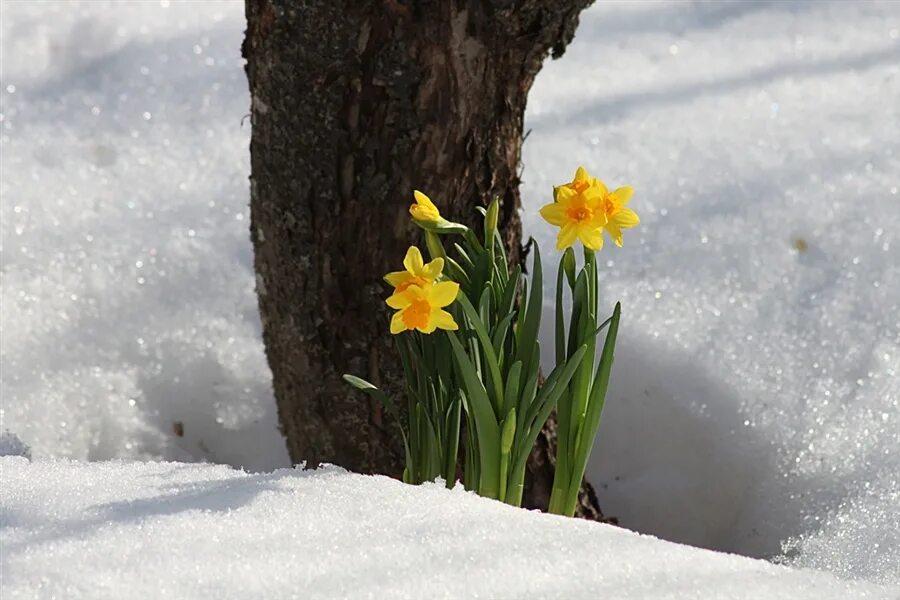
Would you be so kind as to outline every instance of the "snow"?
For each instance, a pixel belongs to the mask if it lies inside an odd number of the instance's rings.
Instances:
[[[605,511],[627,527],[675,541],[831,571],[841,576],[900,585],[900,148],[900,4],[892,2],[782,2],[599,2],[583,14],[576,38],[562,60],[547,63],[529,97],[523,163],[524,227],[541,242],[549,270],[555,267],[551,230],[536,217],[550,190],[582,164],[612,185],[632,184],[642,226],[626,233],[624,249],[603,249],[603,302],[623,301],[623,321],[607,407],[589,472]],[[232,533],[199,507],[250,507],[281,489],[339,494],[350,475],[244,474],[221,467],[133,465],[130,480],[119,463],[86,465],[47,459],[210,461],[262,472],[287,466],[260,334],[248,233],[249,99],[239,51],[245,20],[240,2],[4,2],[0,11],[0,232],[2,272],[0,291],[0,426],[30,448],[36,462],[3,458],[3,507],[18,497],[6,489],[8,473],[36,473],[17,488],[61,500],[46,510],[62,511],[44,533],[68,531],[72,561],[86,550],[82,538],[114,535],[141,519],[102,521],[116,510],[91,506],[145,498],[138,513],[178,512],[198,494],[195,529],[206,519],[225,543]],[[5,540],[33,534],[12,528],[20,512],[4,508],[4,587],[37,576],[21,555],[50,566],[56,537],[7,556]],[[265,546],[260,536],[243,549],[246,565],[277,564],[308,575],[320,566],[323,585],[341,586],[335,565],[304,554],[301,565],[255,551]],[[626,533],[571,524],[565,531],[614,561],[605,540],[632,540],[621,548],[651,543]],[[166,522],[167,513],[146,521],[157,551],[183,535]],[[78,478],[97,482],[106,497],[65,501]],[[387,550],[399,557],[422,550],[397,544],[346,548],[357,555]],[[447,493],[364,480],[381,484],[399,499]],[[730,586],[734,571],[719,560],[776,568],[718,555],[717,585]],[[355,536],[376,529],[346,504],[337,518],[359,519]],[[485,523],[465,516],[474,498],[448,509],[484,534]],[[251,523],[292,547],[261,515],[277,513],[262,508]],[[235,561],[228,576],[269,589]],[[545,525],[539,534],[556,541],[558,522],[522,515]],[[45,586],[84,586],[70,574]],[[421,517],[409,500],[410,540]],[[433,576],[448,586],[462,585],[434,566]],[[659,581],[683,581],[665,563]],[[188,495],[151,504],[155,492]],[[691,584],[673,584],[666,593],[690,593]],[[498,569],[518,585],[522,571]],[[94,556],[111,569],[119,556]],[[594,563],[577,563],[601,581]],[[183,574],[170,583],[193,590]],[[397,564],[376,568],[406,576]],[[189,569],[175,560],[160,569]],[[137,481],[144,467],[147,490]]]
[[[261,341],[248,232],[249,122],[241,122],[248,111],[248,93],[239,50],[244,26],[240,3],[122,4],[56,2],[48,3],[4,3],[2,25],[2,214],[3,269],[2,316],[3,425],[20,435],[37,456],[62,456],[92,460],[120,457],[215,461],[259,469],[289,466],[285,445],[277,432],[270,375]]]
[[[830,574],[775,566],[763,561],[715,553],[645,537],[615,527],[521,510],[439,485],[409,486],[391,479],[353,474],[334,468],[306,471],[285,469],[266,474],[253,474],[213,465],[124,462],[85,463],[50,460],[31,463],[19,457],[0,459],[4,482],[2,493],[2,596],[6,599],[43,597],[88,598],[253,598],[508,598],[733,599],[750,598],[835,600],[897,597],[900,589],[840,581]]]

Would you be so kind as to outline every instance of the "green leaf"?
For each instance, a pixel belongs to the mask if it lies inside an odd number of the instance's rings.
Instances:
[[[518,406],[517,407],[520,414],[519,419],[523,420],[528,410],[536,396],[540,375],[540,370],[536,369],[530,372],[526,372],[523,364],[523,373],[524,380],[520,377],[522,381],[523,385],[519,398]],[[540,346],[538,342],[533,353],[533,360],[535,354],[539,356]]]
[[[509,280],[505,285],[501,298],[497,305],[497,313],[499,319],[504,315],[514,315],[518,312],[515,305],[516,297],[521,281],[521,267],[517,265],[513,268],[512,274]]]
[[[475,264],[472,259],[464,249],[459,243],[455,243],[454,246],[455,249],[460,258],[460,263],[465,269],[469,273],[474,272],[475,268]]]
[[[510,411],[506,419],[504,419],[502,428],[500,448],[501,450],[501,454],[508,454],[511,450],[515,436],[516,430],[516,412],[514,406]]]
[[[502,501],[506,500],[510,459],[510,453],[516,433],[516,411],[513,407],[507,418],[503,421],[500,448],[500,455],[499,495],[498,499]]]
[[[568,349],[567,354],[571,356],[575,350],[583,342],[582,331],[580,328],[584,321],[582,316],[587,310],[586,306],[589,299],[587,291],[587,276],[583,270],[577,276],[573,291],[572,298],[572,311],[569,318],[568,345]]]
[[[582,345],[568,361],[557,365],[551,372],[528,411],[525,426],[533,424],[543,427],[543,422],[538,417],[548,403],[555,405],[562,393],[567,390],[569,382],[581,365],[582,359],[587,349],[587,345]]]
[[[615,306],[613,314],[610,318],[610,327],[606,337],[592,387],[585,421],[584,434],[576,442],[576,449],[579,455],[584,454],[584,462],[586,463],[599,423],[608,389],[612,366],[614,361],[614,352],[618,330],[621,310],[619,301]]]
[[[453,331],[447,333],[454,351],[455,362],[462,378],[467,393],[464,397],[466,411],[474,418],[478,444],[480,473],[479,494],[494,498],[498,497],[499,489],[500,432],[496,418],[486,391],[462,345]]]
[[[499,230],[494,232],[493,242],[498,250],[496,261],[498,265],[502,267],[501,271],[508,274],[508,259],[506,251],[506,247]]]
[[[524,315],[524,320],[520,320],[520,327],[517,331],[517,359],[523,361],[523,368],[526,373],[538,370],[540,365],[532,364],[530,354],[536,343],[540,323],[542,304],[542,264],[538,244],[534,242],[534,254],[530,293]]]
[[[508,416],[509,411],[518,405],[519,382],[521,374],[522,365],[521,361],[515,361],[510,368],[508,372],[505,385],[504,396],[505,403],[507,408],[506,413]]]
[[[484,253],[484,248],[473,231],[467,228],[463,235],[466,242],[471,248],[479,253]]]
[[[504,363],[504,346],[511,321],[515,315],[513,314],[508,314],[502,318],[496,326],[492,338],[492,342],[495,354],[496,354],[502,367]]]
[[[555,339],[556,365],[562,364],[566,358],[566,345],[564,315],[563,294],[564,264],[565,254],[559,264],[557,276],[555,306]]]
[[[541,429],[555,406],[559,397],[566,388],[574,370],[580,362],[586,348],[580,347],[573,356],[575,360],[565,365],[557,365],[548,380],[555,379],[552,386],[553,389],[546,393],[546,396],[534,402],[533,406],[539,406],[538,412],[530,419],[526,418],[526,423],[522,429],[524,433],[520,440],[513,469],[513,476],[518,478],[520,473],[524,473],[525,465],[531,450]],[[557,371],[562,369],[559,375],[555,377]]]
[[[495,414],[500,416],[504,401],[503,384],[497,359],[494,349],[486,328],[484,324],[465,294],[461,294],[457,297],[457,301],[463,309],[476,334],[481,346],[481,354],[487,363],[490,395]]]
[[[456,478],[456,468],[459,444],[462,401],[459,395],[452,403],[447,416],[445,435],[444,477],[447,487],[451,489],[454,486]]]
[[[486,329],[491,322],[491,301],[492,295],[490,289],[484,289],[479,300],[478,309],[478,313]]]

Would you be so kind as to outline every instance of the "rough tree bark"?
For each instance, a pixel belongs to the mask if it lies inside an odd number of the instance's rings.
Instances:
[[[393,424],[386,422],[380,407],[340,381],[341,372],[360,373],[390,391],[396,390],[399,368],[388,333],[382,274],[397,268],[411,240],[419,239],[407,216],[413,187],[428,192],[448,218],[471,223],[475,206],[498,194],[503,199],[501,219],[513,261],[521,257],[518,178],[526,96],[548,52],[558,57],[572,38],[580,11],[593,0],[246,0],[247,31],[243,49],[252,98],[251,181],[251,231],[265,344],[281,423],[293,462],[334,463],[356,471],[397,475],[402,471],[402,453]],[[535,452],[526,505],[545,508],[552,480],[551,439],[543,439]]]

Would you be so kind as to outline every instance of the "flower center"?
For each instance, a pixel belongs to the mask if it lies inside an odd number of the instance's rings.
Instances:
[[[616,210],[615,204],[609,199],[605,199],[603,204],[603,208],[607,218],[611,217]]]
[[[400,293],[412,286],[415,286],[423,288],[427,284],[426,280],[417,276],[415,276],[397,286],[395,293]]]
[[[568,186],[579,194],[587,190],[590,186],[590,182],[586,180],[582,180],[580,181],[574,181]]]
[[[592,211],[586,206],[583,205],[571,207],[568,211],[568,215],[570,219],[576,222],[580,222],[588,220],[592,217]]]
[[[417,328],[424,328],[427,326],[431,310],[429,303],[423,299],[416,299],[406,308],[402,314],[402,319],[407,329],[411,330]]]

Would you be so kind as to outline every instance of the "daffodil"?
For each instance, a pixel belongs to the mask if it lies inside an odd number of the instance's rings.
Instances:
[[[602,181],[592,176],[582,167],[578,167],[574,179],[569,183],[554,187],[554,202],[543,207],[540,212],[544,219],[560,228],[557,240],[557,248],[561,250],[569,247],[578,239],[588,248],[596,251],[602,249],[603,243],[602,232],[604,228],[620,248],[623,240],[622,230],[639,225],[639,218],[634,211],[626,207],[633,194],[633,189],[629,186],[621,187],[611,192]]]
[[[441,220],[441,216],[438,209],[428,196],[418,190],[414,190],[415,203],[411,205],[409,211],[414,219],[427,223],[437,222]]]
[[[401,293],[411,286],[423,287],[428,284],[434,283],[441,275],[444,265],[444,259],[439,257],[425,264],[421,253],[417,247],[411,246],[408,250],[403,262],[405,270],[388,273],[384,278],[387,283],[395,288],[394,293]]]
[[[417,330],[426,334],[433,333],[436,329],[457,330],[458,326],[451,314],[443,309],[455,300],[459,291],[459,284],[451,281],[445,281],[421,286],[413,285],[408,287],[402,292],[394,294],[385,301],[390,307],[399,310],[393,316],[390,323],[390,330],[393,335],[409,330]]]
[[[636,213],[626,206],[629,202],[634,192],[633,188],[629,186],[623,186],[607,194],[603,200],[602,205],[606,220],[604,228],[612,238],[618,247],[622,247],[623,236],[621,230],[634,227],[640,223],[640,219]]]
[[[603,245],[602,230],[607,223],[607,216],[603,207],[603,201],[609,193],[606,187],[599,179],[591,177],[583,167],[579,167],[572,182],[554,188],[554,202],[541,208],[540,215],[551,224],[560,227],[556,246],[560,250],[570,247],[578,238],[588,249],[599,250]]]
[[[574,177],[572,182],[558,186],[554,186],[554,201],[557,201],[560,190],[567,189],[577,193],[581,193],[593,187],[599,190],[603,196],[607,191],[606,187],[602,181],[590,175],[584,167],[579,166]]]

